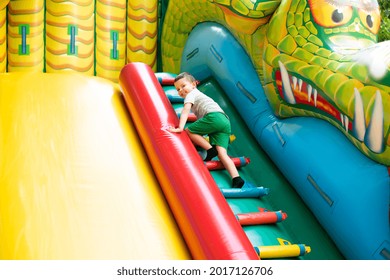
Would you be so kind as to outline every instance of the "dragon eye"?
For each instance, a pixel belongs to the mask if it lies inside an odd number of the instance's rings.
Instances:
[[[361,21],[364,26],[374,34],[377,34],[379,30],[380,26],[381,19],[379,10],[372,11],[368,12],[364,10],[360,9],[359,12],[359,16]]]
[[[337,23],[342,22],[343,18],[344,17],[342,11],[341,13],[338,9],[336,10],[332,13],[332,18],[333,22]]]
[[[366,17],[366,21],[369,28],[372,28],[373,26],[373,17],[372,19],[371,15],[369,15]]]
[[[353,15],[353,10],[351,6],[342,6],[344,7],[334,5],[330,1],[326,0],[308,0],[309,4],[314,20],[318,25],[329,28],[340,26],[345,24],[349,22]]]

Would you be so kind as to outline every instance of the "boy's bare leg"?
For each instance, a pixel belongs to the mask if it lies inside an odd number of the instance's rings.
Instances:
[[[195,145],[200,147],[204,149],[204,150],[208,150],[208,149],[212,148],[212,145],[201,135],[191,133],[187,128],[186,130],[191,140],[194,144]]]
[[[230,157],[228,156],[227,151],[226,149],[220,146],[216,146],[218,153],[218,157],[232,178],[238,177],[239,175],[238,171],[234,163]]]

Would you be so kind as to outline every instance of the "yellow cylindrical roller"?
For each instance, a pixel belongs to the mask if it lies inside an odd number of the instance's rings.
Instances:
[[[97,0],[96,5],[96,56],[95,60],[96,70],[96,75],[110,80],[114,82],[118,82],[119,73],[126,63],[126,0],[104,1]]]
[[[25,71],[44,71],[44,0],[27,1],[20,0],[16,1],[10,1],[8,8],[8,72]]]
[[[158,34],[157,29],[157,22],[158,0],[128,0],[128,17],[127,24],[128,28],[127,33],[127,62],[142,62],[150,66],[155,72],[157,68],[157,38]]]
[[[260,259],[266,259],[287,258],[298,257],[304,255],[308,253],[310,253],[311,249],[310,247],[303,244],[293,244],[289,245],[285,245],[265,246],[259,246],[254,248],[258,252]]]
[[[4,8],[0,7],[0,73],[2,73],[6,72],[7,68],[7,48],[6,23],[6,10],[5,5]]]
[[[311,252],[311,247],[304,244],[293,244],[286,240],[281,238],[277,238],[280,245],[275,245],[261,246],[253,247],[256,251],[261,259],[268,259],[285,258],[289,258],[302,256]]]
[[[65,70],[75,71],[90,75],[94,75],[94,12],[95,6],[93,0],[85,1],[65,1],[61,2],[50,0],[46,0],[46,6],[47,10],[46,17],[46,72],[57,72]]]

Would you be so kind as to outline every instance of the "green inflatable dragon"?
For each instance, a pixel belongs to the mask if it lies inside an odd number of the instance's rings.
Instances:
[[[341,130],[360,151],[375,161],[390,167],[390,142],[389,135],[390,113],[390,42],[376,43],[381,20],[377,0],[193,0],[170,0],[164,22],[162,40],[162,58],[164,71],[180,72],[181,54],[189,34],[198,23],[210,21],[225,25],[247,52],[259,77],[271,106],[276,116],[283,118],[294,116],[309,116],[326,120]]]

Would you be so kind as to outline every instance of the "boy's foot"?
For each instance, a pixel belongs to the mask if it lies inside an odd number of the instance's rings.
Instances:
[[[244,186],[245,181],[239,176],[232,179],[232,187],[235,188],[242,188],[243,184]]]
[[[217,151],[215,146],[211,146],[213,147],[207,150],[207,154],[204,160],[205,161],[209,161],[213,158],[218,155],[218,151]]]

